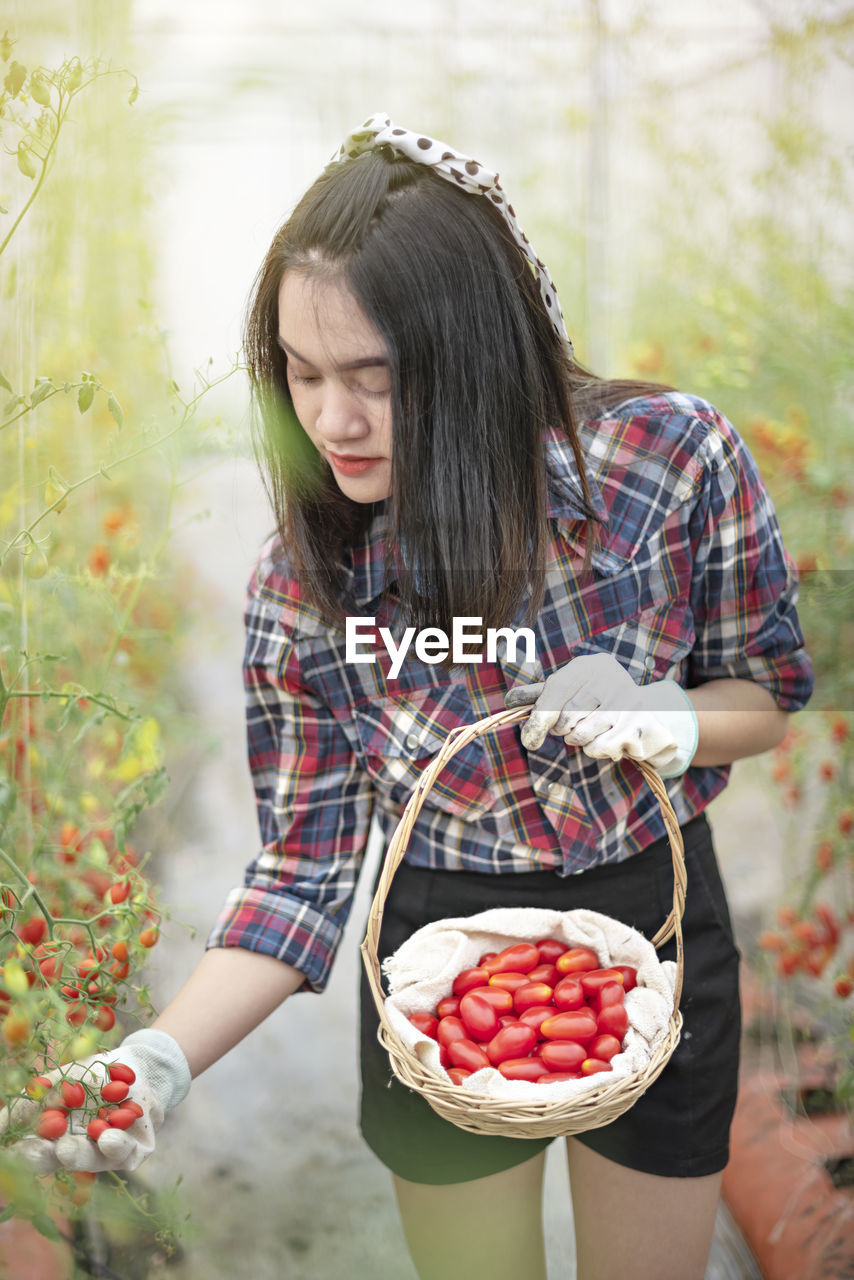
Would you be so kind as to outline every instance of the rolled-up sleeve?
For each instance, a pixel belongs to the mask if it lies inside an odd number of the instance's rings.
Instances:
[[[796,568],[784,548],[774,507],[747,447],[726,419],[719,414],[704,444],[704,465],[698,479],[699,494],[692,513],[690,534],[694,559],[691,605],[697,637],[689,660],[688,685],[695,685],[719,678],[749,679],[766,687],[783,710],[801,710],[811,695],[814,679],[797,612],[798,586]]]
[[[350,909],[371,823],[373,790],[331,708],[302,680],[297,644],[282,624],[282,607],[259,571],[250,585],[246,608],[246,648],[244,661],[248,753],[263,847],[246,870],[243,884],[231,891],[207,941],[208,948],[238,946],[278,958],[304,973],[309,990],[324,989]]]

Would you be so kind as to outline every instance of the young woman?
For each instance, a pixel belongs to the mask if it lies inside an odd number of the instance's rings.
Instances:
[[[683,831],[688,876],[682,1040],[664,1073],[633,1108],[613,1124],[567,1140],[580,1277],[702,1278],[710,1244],[736,1089],[739,1032],[737,954],[704,810],[726,784],[730,762],[775,746],[812,682],[795,610],[796,585],[771,505],[751,458],[732,426],[707,402],[663,388],[597,381],[574,362],[553,283],[520,228],[496,176],[452,148],[375,115],[347,141],[277,234],[257,280],[248,319],[246,348],[278,534],[262,554],[248,591],[246,669],[250,755],[263,847],[223,909],[198,969],[151,1029],[132,1034],[114,1054],[133,1065],[150,1110],[132,1132],[65,1137],[53,1148],[30,1140],[31,1160],[77,1167],[133,1167],[153,1146],[153,1130],[190,1082],[297,990],[322,991],[348,914],[372,819],[388,839],[423,766],[453,728],[522,701],[533,704],[529,721],[482,737],[454,757],[427,799],[385,907],[382,955],[427,921],[497,905],[590,906],[654,934],[666,916],[672,887],[669,849],[657,803],[631,760],[648,759],[661,771]],[[546,1142],[475,1136],[446,1123],[390,1076],[368,992],[363,998],[361,1126],[366,1140],[392,1172],[406,1236],[419,1277],[545,1277],[540,1193]],[[497,645],[442,646],[462,619],[470,634],[498,632]],[[533,656],[515,641],[522,626],[533,634]]]

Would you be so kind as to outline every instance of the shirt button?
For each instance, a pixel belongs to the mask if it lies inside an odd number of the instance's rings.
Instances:
[[[408,749],[413,750],[419,745],[419,737],[415,734],[409,734],[405,740],[405,744]]]
[[[645,658],[644,664],[645,668],[649,670],[654,669],[656,665],[656,661],[654,657],[650,655]]]
[[[547,790],[548,794],[553,795],[557,793],[561,790],[561,785],[555,782],[548,783]]]

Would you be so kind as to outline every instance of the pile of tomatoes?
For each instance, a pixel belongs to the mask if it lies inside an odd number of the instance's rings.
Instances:
[[[624,995],[638,984],[636,969],[626,964],[602,968],[596,952],[586,946],[570,947],[560,940],[551,938],[532,943],[516,943],[499,952],[482,955],[476,966],[458,973],[450,994],[439,1002],[433,1013],[413,1013],[409,1020],[417,1029],[438,1042],[441,1064],[457,1086],[481,1068],[494,1067],[508,1080],[547,1084],[612,1071],[611,1060],[621,1051],[628,1024]]]

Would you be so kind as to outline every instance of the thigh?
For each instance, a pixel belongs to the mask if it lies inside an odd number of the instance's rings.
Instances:
[[[665,1177],[644,1173],[614,1164],[572,1137],[567,1142],[575,1232],[578,1280],[623,1280],[630,1275],[635,1280],[703,1280],[711,1246],[720,1191],[721,1173],[691,1178]]]
[[[420,1280],[470,1280],[474,1275],[496,1280],[547,1280],[542,1224],[542,1191],[544,1152],[535,1157],[501,1173],[466,1182],[447,1185],[418,1185],[395,1176],[395,1191],[406,1241]]]

